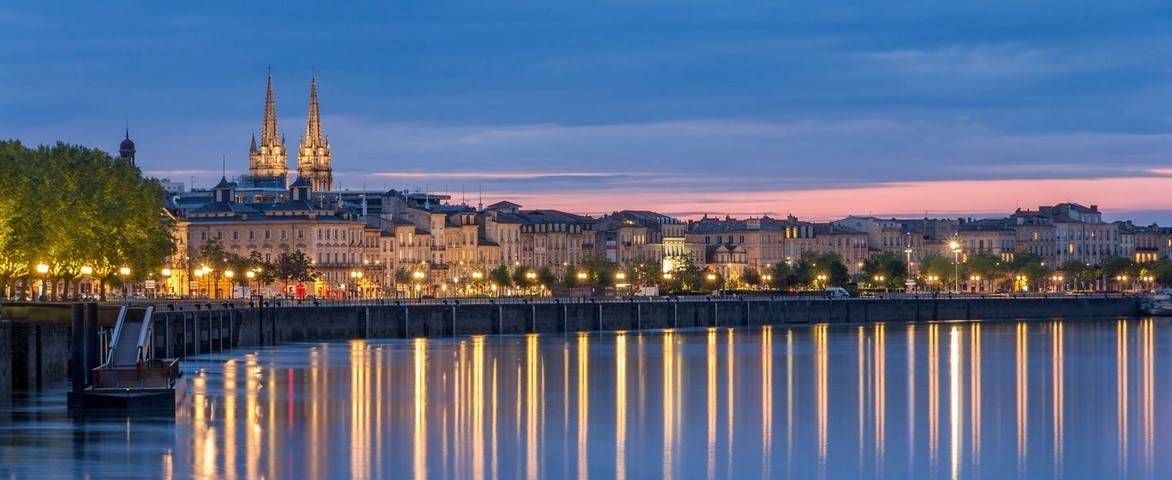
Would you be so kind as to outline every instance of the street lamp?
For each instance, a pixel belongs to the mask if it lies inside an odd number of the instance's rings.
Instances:
[[[121,267],[119,270],[119,275],[123,278],[121,279],[122,287],[122,295],[124,302],[127,300],[126,295],[126,279],[130,274],[131,270],[127,267]]]
[[[977,289],[975,290],[980,290],[980,286],[979,282],[981,281],[981,276],[979,275],[971,275],[970,278],[970,282],[977,284]]]
[[[252,270],[248,270],[246,273],[246,276],[249,290],[251,295],[255,295],[256,293],[252,291],[252,282],[256,276],[256,272]]]
[[[415,270],[412,275],[416,283],[415,287],[417,298],[421,298],[421,287],[420,283],[425,276],[425,274],[421,271]]]
[[[230,270],[227,270],[223,273],[228,280],[229,284],[229,294],[228,298],[230,299],[234,298],[234,285],[233,283],[234,271]]]
[[[160,271],[163,277],[163,290],[165,294],[170,293],[169,279],[173,272],[170,268],[164,268]],[[156,287],[156,291],[159,291],[158,287]],[[157,292],[154,296],[158,297]]]
[[[350,276],[354,285],[351,291],[351,296],[361,297],[361,281],[363,276],[363,272],[359,271],[351,271]]]
[[[84,265],[80,268],[80,272],[83,277],[92,275],[93,271],[92,266]],[[91,293],[92,285],[92,281],[91,284],[86,284],[87,288],[85,293],[87,294]],[[79,287],[80,290],[80,284]]]
[[[36,273],[41,276],[41,288],[37,289],[40,291],[36,295],[41,300],[45,299],[45,282],[49,272],[49,266],[44,263],[36,263]]]
[[[949,246],[954,254],[954,291],[959,291],[959,254],[961,251],[959,242],[954,240],[949,242]]]

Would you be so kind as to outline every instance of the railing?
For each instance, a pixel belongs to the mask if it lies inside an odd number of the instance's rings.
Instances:
[[[153,324],[152,317],[154,306],[147,306],[143,315],[143,324],[136,344],[137,348],[136,357],[138,364],[142,365],[151,360],[150,356],[151,348],[153,341]]]
[[[96,389],[136,389],[153,388],[157,389],[174,388],[180,372],[177,359],[158,359],[145,362],[141,368],[122,367],[118,368],[106,368],[98,367],[93,370],[92,386]]]
[[[120,309],[116,324],[112,334],[103,351],[104,360],[98,368],[107,368],[113,357],[113,350],[118,343],[122,332],[129,306],[123,305]]]

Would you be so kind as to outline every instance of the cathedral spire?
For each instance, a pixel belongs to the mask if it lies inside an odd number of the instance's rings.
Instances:
[[[271,68],[267,80],[265,107],[260,144],[257,146],[255,133],[253,134],[249,154],[250,164],[249,175],[265,181],[277,181],[281,183],[288,183],[288,169],[285,142],[279,131],[276,113],[275,100]]]
[[[273,89],[273,81],[271,71],[268,76],[267,90],[261,142],[266,145],[277,142],[280,137],[278,131],[278,127]]]
[[[310,145],[322,145],[323,141],[319,108],[316,84],[316,75],[311,79],[311,88],[307,118],[306,135],[305,134],[306,143]]]
[[[308,112],[306,122],[306,132],[299,145],[298,154],[298,175],[307,180],[315,191],[327,191],[332,189],[332,174],[330,144],[327,138],[323,135],[316,83],[316,74],[311,78],[311,87]]]

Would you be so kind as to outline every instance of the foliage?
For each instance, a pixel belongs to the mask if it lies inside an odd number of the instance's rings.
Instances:
[[[885,251],[871,256],[864,260],[862,268],[863,281],[884,289],[898,288],[904,284],[908,271],[905,257],[889,251]]]
[[[165,259],[175,251],[171,220],[163,214],[164,192],[156,180],[143,178],[138,167],[99,150],[61,143],[30,149],[15,141],[0,141],[0,168],[6,173],[0,177],[0,189],[5,192],[0,198],[0,279],[9,289],[15,279],[30,279],[38,262],[49,266],[47,280],[63,281],[67,286],[79,278],[82,266],[89,266],[100,286],[116,278],[121,267],[130,268],[132,281],[153,277],[160,271]]]
[[[745,266],[740,276],[740,281],[749,287],[756,288],[761,285],[762,279],[760,274],[755,267]]]
[[[506,265],[500,265],[489,273],[489,279],[499,287],[504,288],[512,285],[512,277]]]
[[[555,284],[557,281],[557,277],[552,271],[549,267],[542,267],[537,274],[537,281],[539,284],[548,288]]]

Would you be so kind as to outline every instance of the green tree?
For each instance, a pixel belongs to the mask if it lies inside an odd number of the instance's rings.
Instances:
[[[565,268],[561,277],[561,281],[563,285],[569,288],[574,288],[578,286],[579,280],[577,276],[578,272],[578,268],[573,265],[569,265]]]
[[[980,278],[975,280],[982,286],[981,291],[987,290],[983,286],[994,285],[1005,276],[1005,269],[1001,262],[999,257],[988,252],[976,252],[969,255],[964,266],[971,282],[975,276]]]
[[[512,277],[506,265],[500,265],[492,270],[489,274],[490,280],[502,289],[506,288],[512,285]]]
[[[849,271],[841,255],[835,252],[808,252],[801,257],[800,263],[803,261],[808,262],[810,270],[814,276],[812,280],[817,278],[818,274],[827,277],[819,282],[819,286],[845,286],[850,282]]]
[[[757,288],[761,285],[762,281],[761,275],[755,267],[747,266],[742,271],[740,277],[740,281],[751,288]]]
[[[26,290],[35,274],[48,283],[51,293],[56,293],[56,284],[64,285],[66,295],[84,267],[90,267],[101,294],[107,282],[134,281],[153,277],[161,269],[164,259],[174,253],[173,222],[163,214],[163,192],[156,180],[143,178],[140,170],[128,162],[114,158],[101,151],[63,143],[30,149],[14,141],[0,142],[0,167],[5,173],[0,180],[0,188],[6,193],[0,201],[0,280],[7,292],[19,281]],[[132,278],[117,279],[118,270],[130,268]],[[49,270],[46,274],[35,273],[35,264],[46,264]]]
[[[884,289],[898,288],[906,281],[907,271],[907,264],[905,258],[893,252],[885,251],[866,258],[861,269],[863,281]]]
[[[549,267],[542,267],[537,273],[537,281],[539,285],[548,288],[552,287],[557,281],[557,277]]]
[[[313,282],[316,278],[316,272],[309,257],[303,252],[298,250],[291,252],[283,252],[279,254],[273,266],[274,273],[276,277],[284,280],[285,290],[286,292],[291,282]]]

